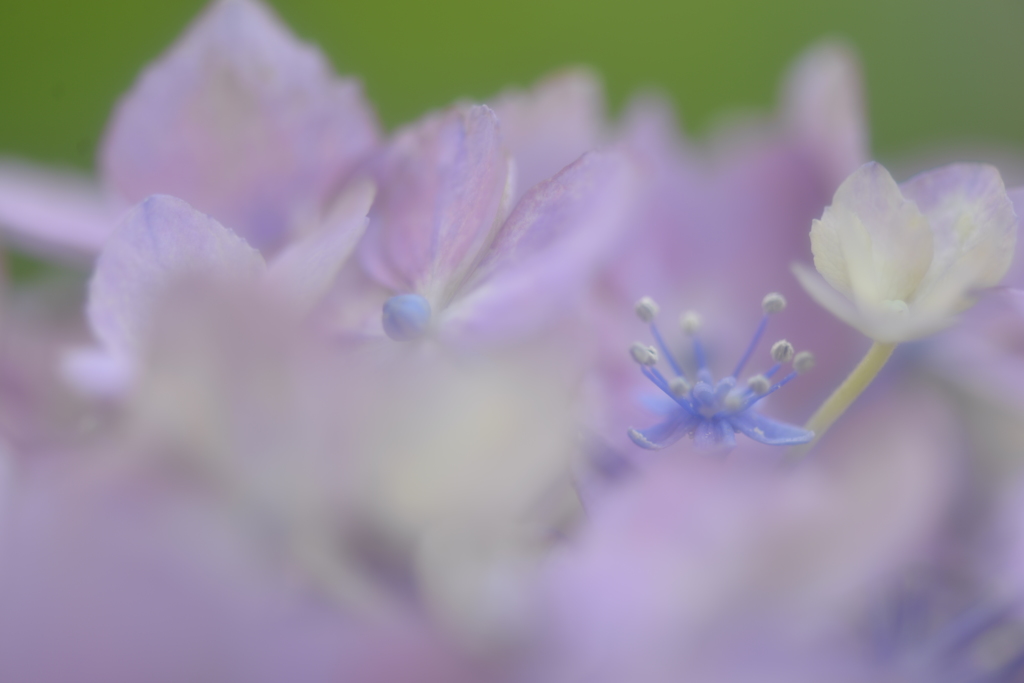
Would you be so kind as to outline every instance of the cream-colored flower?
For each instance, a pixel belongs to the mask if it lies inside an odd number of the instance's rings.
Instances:
[[[873,162],[863,165],[842,183],[820,220],[814,220],[810,234],[815,266],[820,277],[803,264],[794,264],[794,272],[808,293],[830,312],[879,343],[894,343],[920,338],[950,324],[956,314],[973,305],[974,292],[997,284],[1010,266],[1016,241],[1017,218],[998,171],[992,166],[977,164],[956,164],[925,172],[898,186],[883,166]]]

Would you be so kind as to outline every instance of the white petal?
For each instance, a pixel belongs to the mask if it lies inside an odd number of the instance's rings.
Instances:
[[[927,221],[914,203],[904,198],[892,177],[881,165],[871,162],[858,169],[838,189],[831,205],[825,211],[821,220],[812,224],[811,241],[815,265],[824,278],[835,288],[854,299],[861,308],[877,308],[885,301],[905,301],[913,295],[928,269],[932,259],[932,235]]]

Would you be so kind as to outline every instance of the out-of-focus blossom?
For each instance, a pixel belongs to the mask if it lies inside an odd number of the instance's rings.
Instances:
[[[963,164],[949,166],[924,173],[899,186],[882,166],[872,162],[858,169],[838,188],[832,204],[811,227],[811,243],[819,279],[808,268],[797,265],[794,271],[808,292],[830,312],[876,341],[890,343],[920,338],[950,324],[954,315],[972,305],[974,291],[997,284],[1010,267],[1016,241],[1017,219],[998,171],[991,166]]]
[[[964,324],[946,332],[927,351],[935,371],[952,380],[978,398],[1009,411],[1024,411],[1024,302],[1024,290],[1004,289],[988,293],[966,317]]]
[[[440,112],[398,133],[371,166],[380,191],[371,212],[369,229],[357,255],[372,284],[357,305],[363,306],[362,331],[379,334],[381,329],[394,339],[407,340],[429,336],[462,341],[511,340],[537,330],[582,298],[594,272],[615,245],[634,200],[635,173],[627,158],[616,151],[587,153],[552,177],[530,188],[509,213],[514,176],[495,112],[483,105]]]
[[[85,404],[78,397],[70,395],[58,369],[58,360],[69,346],[87,343],[90,334],[82,319],[81,276],[60,273],[17,284],[0,281],[0,443],[27,457],[44,457],[56,450],[89,440],[94,420]]]
[[[0,221],[11,238],[40,249],[94,255],[112,232],[123,209],[155,193],[176,195],[230,227],[261,251],[271,251],[283,245],[290,232],[317,220],[338,187],[377,143],[377,124],[356,80],[337,78],[319,50],[298,41],[264,5],[256,0],[217,0],[164,56],[145,70],[131,92],[121,101],[108,127],[100,155],[100,184],[9,163],[0,166]]]
[[[679,139],[674,120],[663,105],[641,100],[628,112],[623,134],[644,173],[644,194],[631,221],[628,247],[618,251],[597,292],[602,364],[594,392],[601,417],[595,428],[609,440],[627,448],[626,429],[652,420],[650,413],[639,406],[651,387],[631,363],[625,350],[636,337],[631,310],[637,299],[650,295],[672,316],[695,310],[703,319],[702,333],[709,366],[725,376],[745,349],[762,313],[757,307],[767,292],[780,292],[789,303],[784,333],[796,348],[812,351],[819,360],[816,371],[765,402],[767,411],[788,420],[802,421],[840,380],[858,354],[860,342],[842,325],[828,318],[794,281],[787,264],[809,255],[805,228],[827,203],[839,180],[867,160],[867,137],[858,64],[849,49],[829,43],[811,50],[799,61],[784,84],[780,113],[775,119],[725,126],[704,147]],[[697,364],[689,345],[676,344],[668,330],[669,350],[688,367]],[[758,346],[754,358],[767,351]]]
[[[515,201],[536,184],[553,176],[585,153],[599,148],[608,135],[603,92],[596,75],[584,69],[572,69],[546,78],[529,90],[508,90],[498,95],[490,104],[500,122],[502,139],[515,164]]]
[[[134,363],[147,330],[148,318],[170,282],[188,276],[268,288],[288,301],[294,314],[301,317],[322,299],[366,228],[366,215],[373,198],[373,185],[363,182],[355,184],[337,201],[321,230],[294,242],[268,262],[242,238],[212,218],[197,211],[182,200],[163,195],[153,196],[128,212],[100,254],[90,283],[86,317],[102,349],[79,351],[68,358],[68,370],[72,379],[90,394],[118,393],[131,378]]]
[[[652,683],[683,680],[742,681],[884,680],[858,627],[867,605],[881,598],[886,586],[910,567],[934,539],[945,516],[953,469],[947,444],[956,430],[932,431],[938,424],[948,424],[948,408],[920,390],[895,393],[859,413],[829,436],[813,465],[794,471],[754,470],[692,452],[649,462],[598,507],[578,537],[554,553],[548,568],[546,600],[555,655],[547,680],[563,682],[641,680]],[[745,443],[732,453],[741,457]]]
[[[373,346],[343,354],[295,318],[291,304],[266,288],[253,287],[248,269],[240,279],[194,272],[173,277],[148,306],[147,332],[137,339],[137,380],[122,399],[120,417],[94,446],[49,464],[27,461],[3,491],[0,520],[0,592],[3,671],[9,680],[137,680],[278,679],[285,674],[305,680],[480,680],[507,642],[516,643],[533,616],[531,574],[548,545],[569,488],[568,467],[575,445],[568,379],[547,357],[397,359]],[[42,631],[67,656],[55,659],[35,646]]]

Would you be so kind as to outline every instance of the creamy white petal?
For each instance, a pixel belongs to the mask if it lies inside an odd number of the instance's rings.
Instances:
[[[835,288],[854,299],[862,307],[880,306],[885,301],[906,301],[914,292],[924,277],[932,260],[932,235],[927,221],[915,204],[905,198],[887,170],[873,162],[860,167],[837,190],[832,205],[825,210],[821,220],[812,224],[811,241],[815,265],[824,278]]]

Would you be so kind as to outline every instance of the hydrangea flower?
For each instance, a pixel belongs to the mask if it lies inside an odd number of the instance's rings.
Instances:
[[[592,384],[595,404],[601,412],[591,428],[618,449],[632,449],[626,430],[653,419],[643,405],[652,388],[621,352],[635,337],[630,309],[641,296],[653,296],[672,316],[692,308],[704,315],[703,341],[711,365],[723,367],[744,353],[761,298],[767,290],[779,292],[789,301],[787,335],[797,347],[813,349],[819,361],[816,372],[771,398],[776,415],[789,420],[804,419],[834,386],[861,351],[859,336],[821,311],[793,279],[788,264],[809,254],[805,228],[821,212],[838,183],[867,159],[867,132],[859,63],[851,50],[841,44],[823,43],[800,58],[783,83],[776,114],[718,128],[703,144],[683,138],[666,105],[640,99],[629,108],[621,133],[641,172],[644,183],[627,241],[604,269],[592,306],[600,328],[600,370]],[[697,365],[689,347],[672,347],[677,359],[689,365]]]
[[[586,153],[553,176],[528,189],[510,212],[516,178],[496,114],[487,106],[469,106],[434,114],[399,132],[369,166],[379,190],[366,235],[358,251],[359,262],[370,284],[361,295],[340,303],[364,310],[357,327],[367,334],[384,334],[401,341],[432,337],[461,342],[511,341],[528,335],[549,324],[583,296],[592,275],[621,237],[634,196],[635,173],[627,157],[616,150]]]
[[[950,324],[954,316],[970,306],[977,291],[997,284],[1009,268],[1016,245],[1017,218],[998,171],[989,165],[957,164],[923,173],[898,186],[884,167],[872,162],[854,172],[838,189],[832,203],[811,227],[811,244],[818,276],[798,263],[793,269],[803,286],[824,308],[877,342],[892,343],[920,338]]]
[[[337,78],[319,50],[296,39],[267,6],[256,0],[217,0],[204,12],[169,51],[144,71],[132,90],[119,103],[109,123],[99,155],[100,183],[11,163],[0,164],[0,223],[14,240],[48,252],[95,256],[112,232],[123,210],[156,193],[175,195],[232,228],[257,248],[272,253],[305,224],[317,222],[338,187],[377,144],[378,126],[357,80]]]

